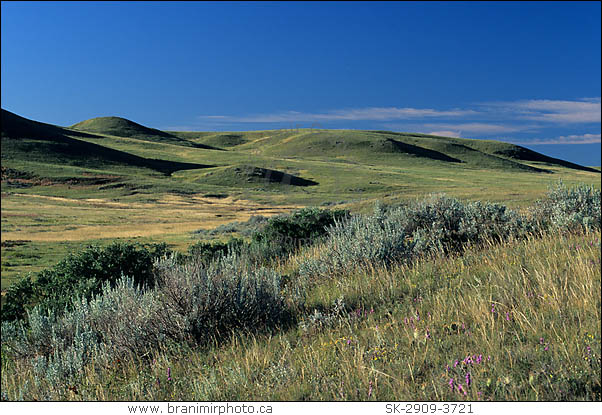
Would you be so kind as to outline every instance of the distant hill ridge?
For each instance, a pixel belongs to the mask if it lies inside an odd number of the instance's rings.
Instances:
[[[505,142],[437,136],[424,134],[383,131],[341,130],[277,130],[226,132],[167,132],[145,126],[121,117],[99,117],[80,122],[70,127],[61,127],[29,120],[2,109],[2,137],[26,137],[57,142],[73,141],[75,136],[83,138],[77,146],[89,145],[87,151],[91,151],[92,143],[83,144],[85,140],[94,140],[100,153],[107,154],[109,148],[102,145],[102,139],[107,136],[139,140],[138,145],[144,146],[143,142],[148,141],[181,146],[234,152],[231,165],[239,163],[240,156],[250,157],[289,158],[370,165],[379,164],[395,167],[426,163],[434,168],[445,165],[473,169],[490,169],[539,173],[551,173],[554,166],[599,173],[599,170],[544,155],[524,147]]]
[[[215,149],[215,148],[207,145],[197,144],[187,140],[157,129],[147,127],[130,120],[121,117],[111,116],[106,117],[99,117],[86,120],[75,124],[70,127],[71,129],[84,132],[145,140],[150,141],[163,142],[192,147]]]

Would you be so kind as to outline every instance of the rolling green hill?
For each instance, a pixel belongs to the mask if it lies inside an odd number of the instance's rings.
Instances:
[[[92,168],[96,169],[109,166],[116,167],[133,167],[149,169],[168,174],[178,170],[206,168],[210,166],[193,163],[185,163],[140,157],[129,153],[80,140],[77,138],[99,138],[96,135],[55,126],[26,119],[10,112],[2,109],[2,164],[8,164],[12,161],[33,162],[63,166],[75,166]]]
[[[496,141],[454,138],[417,134],[382,131],[336,130],[275,130],[244,132],[201,133],[187,132],[173,132],[171,133],[198,143],[241,152],[249,152],[270,157],[303,158],[330,160],[344,159],[349,161],[393,165],[405,165],[417,162],[435,165],[445,163],[462,163],[463,167],[523,171],[542,173],[550,173],[549,167],[564,167],[577,170],[594,172],[594,169],[547,156],[514,144]]]
[[[291,186],[300,186],[302,187],[319,185],[315,181],[306,179],[289,173],[286,173],[276,170],[247,165],[237,165],[233,166],[221,167],[204,170],[193,178],[194,181],[213,185],[227,186],[235,188],[244,187],[254,187],[258,185]]]
[[[211,148],[204,145],[194,143],[183,138],[178,137],[166,132],[144,126],[124,118],[111,116],[109,117],[101,117],[89,119],[75,124],[69,128],[74,130],[97,134],[134,138],[144,140],[169,143],[190,147]]]

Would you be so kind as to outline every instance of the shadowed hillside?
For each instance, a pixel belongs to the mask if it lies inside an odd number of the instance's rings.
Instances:
[[[515,145],[509,145],[509,147],[505,149],[495,150],[494,154],[514,159],[528,161],[539,162],[548,164],[561,166],[573,169],[591,172],[598,172],[598,170],[556,158],[550,157],[545,155],[523,147]]]
[[[280,171],[248,165],[240,165],[238,166],[230,166],[223,168],[217,168],[202,174],[197,180],[209,184],[227,185],[233,187],[245,187],[266,184],[298,186],[314,186],[319,184],[312,180],[305,179],[301,177]]]
[[[108,165],[120,165],[146,168],[168,174],[178,170],[206,168],[210,166],[200,164],[175,162],[163,160],[145,158],[92,143],[79,140],[72,137],[98,137],[91,134],[59,127],[26,119],[10,112],[2,109],[2,161],[15,160],[35,161],[53,164],[98,168]]]
[[[591,172],[596,172],[595,169],[548,156],[534,151],[521,146],[505,142],[497,141],[435,136],[423,134],[397,133],[378,131],[378,133],[385,134],[394,134],[399,136],[401,140],[418,144],[450,154],[460,154],[472,150],[500,159],[504,159],[512,161],[516,163],[527,162],[533,162],[546,164],[550,166],[562,167]],[[546,169],[535,169],[544,171]]]

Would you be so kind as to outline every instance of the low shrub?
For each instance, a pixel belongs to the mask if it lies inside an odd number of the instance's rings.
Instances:
[[[22,321],[2,322],[3,346],[7,347],[19,357],[32,361],[32,365],[37,375],[55,387],[67,380],[77,379],[85,365],[93,360],[96,364],[107,365],[116,360],[158,348],[166,339],[161,327],[156,324],[158,304],[154,290],[143,290],[135,284],[133,278],[123,277],[113,287],[108,281],[103,284],[101,292],[89,301],[84,297],[72,302],[70,310],[60,315],[56,311],[38,306],[29,311],[27,322]]]
[[[501,241],[511,237],[522,237],[533,229],[529,221],[518,213],[508,209],[504,205],[478,202],[468,203],[463,203],[456,199],[447,197],[443,195],[434,195],[422,201],[391,211],[388,220],[401,227],[414,243],[413,253],[419,255],[440,251],[445,253],[460,252],[469,244],[477,244],[487,240]]]
[[[545,199],[539,200],[531,210],[531,214],[538,225],[543,230],[551,228],[570,231],[579,230],[592,230],[601,228],[601,192],[590,186],[578,186],[574,188],[567,188],[561,181],[554,187],[549,189]]]
[[[261,231],[256,232],[252,235],[252,239],[257,242],[266,241],[281,244],[290,249],[311,244],[317,239],[326,234],[328,227],[336,222],[348,217],[349,212],[345,210],[324,210],[317,208],[303,208],[286,215],[279,215],[268,219],[267,223]]]
[[[158,244],[146,246],[133,243],[117,242],[105,247],[91,246],[76,254],[71,254],[54,266],[38,273],[33,280],[29,276],[10,287],[7,291],[2,309],[2,321],[9,321],[25,317],[26,311],[39,304],[42,309],[50,309],[60,313],[71,306],[72,299],[83,297],[90,299],[96,294],[100,293],[104,283],[109,282],[112,286],[124,275],[131,277],[135,284],[150,287],[154,287],[153,260],[167,254],[167,244]]]
[[[280,275],[270,269],[253,266],[250,261],[234,252],[219,258],[207,266],[200,261],[192,261],[186,264],[179,264],[171,258],[165,259],[157,263],[156,267],[160,285],[158,289],[159,313],[159,325],[168,329],[168,335],[176,339],[204,343],[210,340],[222,337],[237,329],[254,330],[266,328],[285,323],[290,317],[287,307],[280,291]]]
[[[350,212],[343,210],[324,210],[317,208],[304,208],[285,215],[279,215],[269,218],[267,222],[262,229],[252,234],[249,249],[249,254],[258,260],[265,259],[269,259],[279,256],[283,256],[295,251],[301,247],[311,245],[321,240],[327,232],[329,226],[348,217]]]
[[[232,238],[227,242],[198,242],[188,247],[188,255],[194,258],[194,260],[208,265],[212,261],[221,256],[225,255],[234,250],[240,250],[245,243],[242,239]]]
[[[456,199],[437,195],[413,204],[385,210],[381,205],[377,203],[373,215],[356,215],[343,222],[337,222],[328,229],[328,236],[319,255],[301,262],[299,271],[302,276],[319,275],[336,275],[356,267],[364,267],[373,264],[388,265],[395,262],[407,261],[416,256],[431,254],[437,252],[449,253],[462,251],[470,244],[477,244],[487,240],[504,240],[508,238],[524,236],[532,230],[532,225],[526,218],[502,205],[478,202],[465,204]]]
[[[373,262],[388,263],[405,258],[410,254],[412,246],[406,238],[406,234],[403,228],[390,221],[378,203],[372,215],[355,215],[345,221],[338,221],[328,229],[328,237],[325,241],[321,254],[317,258],[313,258],[301,263],[299,271],[301,275],[333,275],[340,274],[358,266],[366,266]]]

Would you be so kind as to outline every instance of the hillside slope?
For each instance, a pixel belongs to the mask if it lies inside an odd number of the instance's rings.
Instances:
[[[129,153],[80,140],[73,137],[80,137],[95,138],[95,135],[26,119],[6,110],[2,109],[1,115],[2,137],[2,161],[17,160],[32,162],[41,162],[50,164],[79,166],[83,167],[98,168],[109,165],[141,167],[169,174],[178,170],[211,167],[206,165],[191,163],[184,163],[140,157]]]
[[[99,117],[86,120],[75,124],[70,127],[71,129],[84,132],[123,137],[133,138],[150,141],[170,143],[189,147],[212,148],[213,147],[200,144],[196,144],[188,140],[184,139],[163,131],[147,127],[127,119],[119,117],[112,116],[108,117]]]

